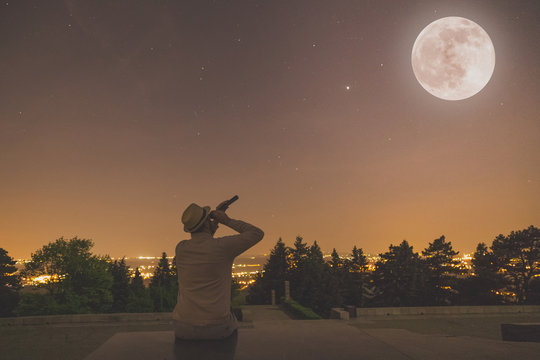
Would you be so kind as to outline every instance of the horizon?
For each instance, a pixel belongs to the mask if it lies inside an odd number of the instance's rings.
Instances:
[[[380,251],[372,252],[365,249],[357,244],[352,244],[351,249],[343,249],[335,248],[339,255],[343,257],[350,255],[351,251],[354,246],[363,250],[363,253],[368,256],[376,257],[383,253],[387,252],[391,245],[399,245],[402,241],[406,241],[413,247],[414,251],[421,255],[422,250],[428,247],[429,243],[439,237],[440,235],[427,242],[423,247],[419,246],[407,239],[403,239],[395,242],[388,243],[386,247]],[[154,253],[149,253],[133,255],[112,255],[109,253],[100,253],[95,250],[96,243],[93,239],[89,239],[94,242],[94,247],[92,253],[99,256],[108,256],[112,259],[122,259],[124,256],[127,259],[159,259],[164,251],[171,260],[174,256],[174,247],[171,252],[162,250],[152,255]],[[250,249],[246,252],[241,254],[236,258],[256,257],[269,256],[273,246],[265,252],[254,252]],[[464,250],[456,248],[450,239],[444,234],[440,234],[445,236],[446,240],[451,243],[454,250],[458,252],[458,256],[471,255],[475,252],[477,244],[471,250]],[[16,256],[10,253],[8,248],[8,254],[13,258],[17,260],[27,260],[31,258],[31,253],[42,248],[40,247],[28,253],[27,257]],[[484,243],[489,247],[493,239],[499,235],[507,235],[511,232],[496,234],[491,241],[478,241]],[[296,238],[288,242],[280,236],[286,247],[292,247]],[[322,253],[326,256],[332,253],[334,248],[328,249],[321,247]],[[314,241],[310,241],[302,237],[304,242],[309,246],[313,245]],[[86,238],[79,236],[72,236],[68,237],[64,236],[63,238],[68,240],[74,237],[81,239]],[[515,229],[511,231],[523,230],[528,227],[521,229]],[[56,239],[49,241],[53,243]],[[42,245],[48,244],[48,241]],[[533,223],[531,226],[535,226]],[[274,244],[277,243],[277,239]]]

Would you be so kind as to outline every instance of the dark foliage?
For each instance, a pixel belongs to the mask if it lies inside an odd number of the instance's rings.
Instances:
[[[22,276],[50,275],[48,282],[38,286],[46,291],[22,296],[20,305],[15,311],[20,315],[33,314],[37,312],[46,314],[93,313],[102,313],[111,311],[112,299],[111,288],[113,280],[109,270],[108,259],[93,255],[90,251],[93,245],[92,241],[87,239],[79,239],[75,237],[69,240],[61,238],[44,246],[33,254],[30,262],[25,265]],[[41,296],[45,298],[38,299]]]
[[[280,238],[270,253],[267,263],[263,266],[263,275],[259,275],[256,279],[255,283],[250,287],[246,300],[253,304],[269,304],[271,301],[271,291],[274,290],[276,295],[276,301],[279,303],[284,296],[284,281],[286,280],[289,266],[289,262],[288,258],[290,253],[288,248],[286,248],[281,238]]]
[[[375,288],[375,297],[372,303],[377,306],[414,306],[422,303],[422,265],[418,253],[414,252],[412,247],[405,240],[398,246],[390,245],[389,251],[380,255],[380,259],[375,266],[375,270],[372,275]]]
[[[530,225],[529,228],[517,231],[512,231],[509,235],[505,236],[501,234],[496,237],[491,247],[498,268],[504,272],[506,283],[506,290],[515,292],[518,304],[526,303],[529,295],[529,286],[532,278],[540,274],[540,229]]]
[[[20,287],[20,279],[18,275],[16,275],[17,268],[14,266],[16,262],[10,257],[5,249],[0,248],[0,317],[4,317],[13,315],[12,311],[16,306],[19,300],[19,295],[17,291]]]
[[[459,266],[459,262],[453,258],[459,253],[453,250],[451,243],[446,241],[444,235],[439,238],[434,240],[422,253],[423,271],[424,273],[422,277],[424,282],[422,294],[423,302],[427,305],[449,305],[454,302],[457,294],[456,285],[456,276],[464,272]]]
[[[144,286],[143,279],[138,268],[136,268],[134,276],[129,286],[129,291],[128,300],[125,311],[135,313],[152,312],[154,309],[154,304],[151,297],[148,289]]]
[[[154,311],[159,312],[171,312],[176,305],[178,292],[178,285],[176,273],[176,267],[172,268],[169,264],[166,253],[164,251],[155,270],[149,287],[151,296],[154,304]]]
[[[110,263],[110,271],[113,277],[112,289],[113,302],[111,311],[116,313],[128,311],[126,307],[128,303],[130,278],[129,267],[126,265],[124,257],[120,261],[116,260]]]

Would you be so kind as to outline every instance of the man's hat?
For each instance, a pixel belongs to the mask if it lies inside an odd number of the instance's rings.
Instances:
[[[182,222],[184,225],[184,231],[191,233],[199,229],[208,217],[210,213],[210,206],[201,207],[193,202],[187,207],[182,216]]]

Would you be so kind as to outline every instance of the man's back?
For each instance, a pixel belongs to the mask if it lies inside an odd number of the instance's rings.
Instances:
[[[185,240],[179,243],[176,248],[176,262],[178,273],[179,290],[178,301],[173,314],[173,319],[180,322],[198,326],[222,324],[235,322],[230,313],[231,269],[234,258],[261,240],[264,234],[261,230],[254,226],[238,220],[232,220],[226,225],[239,232],[237,235],[215,238],[208,233],[192,233],[192,240]]]

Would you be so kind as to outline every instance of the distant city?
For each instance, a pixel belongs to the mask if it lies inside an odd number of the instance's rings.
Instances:
[[[232,268],[232,276],[243,289],[253,283],[258,274],[262,273],[268,258],[268,254],[262,254],[264,255],[246,256],[236,258]],[[159,262],[160,256],[140,256],[136,257],[124,257],[133,277],[136,269],[138,267],[146,286],[150,282],[156,266]],[[35,285],[39,283],[45,283],[55,276],[42,275],[30,278],[22,278],[22,286]],[[472,254],[465,254],[454,258],[460,262],[459,266],[463,269],[471,270]],[[367,254],[368,265],[367,270],[372,272],[375,268],[375,263],[381,258],[378,256],[374,256]],[[24,267],[24,263],[28,262],[28,259],[17,259],[16,267],[20,270]],[[331,254],[324,254],[323,256],[326,261],[330,260]],[[122,258],[117,258],[111,257],[111,260],[119,260]],[[173,260],[173,257],[168,257],[170,264]],[[343,260],[348,258],[340,256]]]

